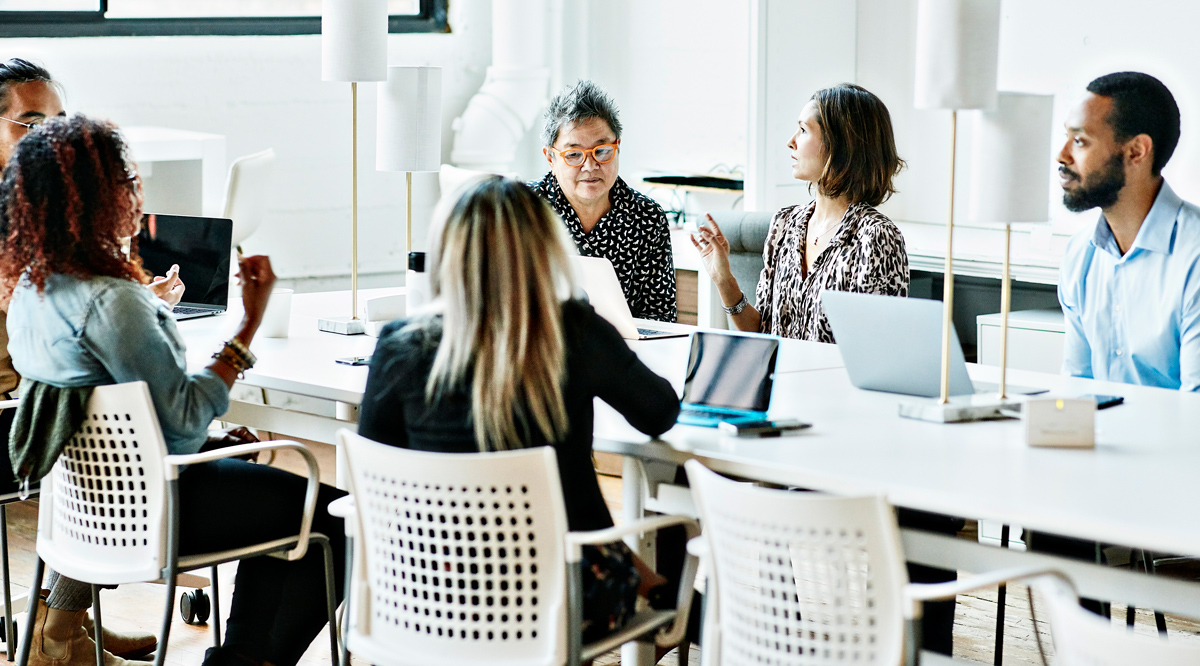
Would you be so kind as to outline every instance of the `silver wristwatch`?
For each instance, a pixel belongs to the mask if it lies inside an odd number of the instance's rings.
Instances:
[[[743,293],[740,300],[733,306],[722,306],[726,314],[732,316],[740,314],[749,304],[748,300],[743,291]]]

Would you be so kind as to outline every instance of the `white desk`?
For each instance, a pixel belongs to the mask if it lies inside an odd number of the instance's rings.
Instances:
[[[123,127],[122,132],[128,142],[130,150],[144,180],[146,201],[145,209],[151,212],[191,215],[220,215],[224,199],[226,180],[226,139],[221,135],[150,126],[138,127]]]
[[[836,347],[784,340],[773,400],[772,417],[797,417],[814,422],[814,428],[799,435],[774,439],[738,439],[707,429],[679,425],[653,443],[604,404],[596,405],[595,448],[640,460],[677,464],[694,456],[719,472],[841,494],[882,493],[895,505],[1012,524],[1075,537],[1200,557],[1200,482],[1200,395],[1021,371],[1009,371],[1012,383],[1046,387],[1063,394],[1099,393],[1125,395],[1126,404],[1098,413],[1096,450],[1032,449],[1022,443],[1019,423],[1013,421],[943,425],[900,419],[896,405],[906,397],[853,389],[842,369]],[[358,405],[365,383],[367,369],[335,365],[333,357],[370,353],[375,339],[317,333],[315,316],[349,300],[347,294],[295,296],[291,339],[254,341],[260,363],[242,383]],[[904,531],[905,554],[911,561],[978,572],[1013,565],[1013,559],[1050,562],[1069,572],[1084,594],[1200,618],[1200,585],[974,544],[968,541]],[[326,442],[341,421],[289,413],[280,418],[273,409],[257,405],[232,407],[227,420],[305,437],[304,426],[327,433]],[[631,342],[648,366],[681,388],[687,350],[685,339]],[[190,349],[189,364],[198,368],[237,321],[235,315],[180,324]],[[625,513],[629,518],[641,513],[641,463],[627,462]],[[970,366],[972,377],[995,381],[996,368]]]

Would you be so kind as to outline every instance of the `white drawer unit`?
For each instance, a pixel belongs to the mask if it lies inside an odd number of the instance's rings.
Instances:
[[[1015,369],[1028,370],[1051,373],[1060,373],[1063,361],[1064,320],[1061,310],[1027,310],[1011,312],[1009,318],[1007,367]],[[977,316],[977,356],[979,364],[998,366],[1000,362],[1001,328],[1001,317],[998,313]]]

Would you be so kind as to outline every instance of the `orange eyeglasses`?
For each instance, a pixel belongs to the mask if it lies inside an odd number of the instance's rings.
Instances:
[[[613,144],[602,144],[590,149],[571,148],[566,150],[560,151],[549,146],[549,150],[559,155],[567,165],[574,167],[583,166],[587,156],[591,154],[594,161],[598,164],[604,164],[610,162],[616,157],[620,142]]]

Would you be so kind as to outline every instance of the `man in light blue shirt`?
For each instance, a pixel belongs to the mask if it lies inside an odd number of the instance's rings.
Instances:
[[[1077,212],[1099,207],[1103,211],[1095,226],[1078,233],[1069,243],[1061,269],[1059,295],[1066,321],[1064,372],[1073,376],[1194,391],[1200,390],[1200,208],[1181,200],[1160,175],[1177,144],[1180,132],[1179,110],[1172,95],[1160,81],[1146,74],[1125,72],[1102,76],[1088,85],[1088,93],[1070,112],[1066,122],[1067,140],[1058,158],[1066,208]]]

